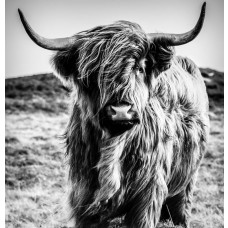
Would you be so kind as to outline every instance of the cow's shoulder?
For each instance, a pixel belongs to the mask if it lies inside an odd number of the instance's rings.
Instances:
[[[195,63],[190,59],[189,58],[180,56],[176,56],[177,63],[178,62],[181,66],[182,68],[190,74],[193,75],[200,75],[200,73],[199,69]]]

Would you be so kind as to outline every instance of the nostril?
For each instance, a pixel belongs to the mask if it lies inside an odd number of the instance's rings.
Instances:
[[[111,116],[116,114],[116,112],[112,107],[112,105],[110,105],[106,107],[106,112],[108,116]]]

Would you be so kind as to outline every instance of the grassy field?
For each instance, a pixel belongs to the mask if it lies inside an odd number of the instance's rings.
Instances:
[[[72,225],[65,222],[67,208],[63,208],[66,203],[67,189],[67,168],[63,145],[60,136],[64,131],[68,118],[67,107],[68,97],[66,89],[51,75],[40,75],[6,80],[6,115],[5,162],[6,214],[5,216],[7,228],[33,228],[37,227],[50,228],[68,228]],[[223,124],[223,73],[218,72],[207,69],[201,69],[205,79],[210,97],[210,108],[211,132],[207,152],[201,166],[197,184],[195,189],[192,215],[191,228],[218,228],[223,227],[224,207],[223,202],[224,190],[223,186],[224,176],[224,152],[223,143],[224,139]],[[171,224],[159,224],[159,227],[171,227]],[[116,220],[111,227],[121,227]]]

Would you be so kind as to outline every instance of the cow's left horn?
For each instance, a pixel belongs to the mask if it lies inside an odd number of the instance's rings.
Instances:
[[[25,29],[30,38],[38,45],[43,48],[50,50],[62,51],[65,50],[72,44],[77,40],[77,37],[75,36],[63,38],[59,38],[51,39],[45,38],[37,34],[31,27],[28,23],[20,9],[18,9],[18,10],[20,17],[20,18]]]
[[[181,34],[175,34],[157,33],[152,33],[148,34],[148,36],[151,42],[158,42],[162,44],[163,43],[169,46],[176,46],[180,45],[185,44],[193,40],[199,33],[203,25],[204,20],[205,16],[206,2],[204,2],[201,9],[201,13],[197,23],[193,29],[188,32]]]

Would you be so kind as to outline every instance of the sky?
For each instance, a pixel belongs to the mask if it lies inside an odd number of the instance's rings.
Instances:
[[[197,22],[203,0],[142,0],[140,1],[132,0],[51,0],[5,0],[5,78],[52,72],[52,70],[49,59],[55,52],[43,49],[36,45],[27,35],[20,21],[17,9],[20,8],[34,30],[44,37],[51,38],[70,36],[87,29],[100,25],[113,23],[118,20],[126,20],[138,23],[146,32],[183,33],[192,29]],[[207,0],[206,18],[201,32],[196,39],[185,45],[176,47],[176,54],[189,57],[200,67],[209,67],[220,71],[224,71],[224,0]]]

